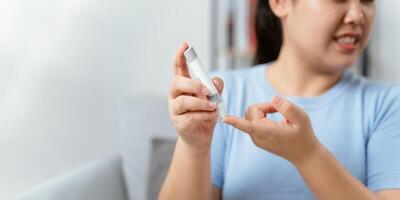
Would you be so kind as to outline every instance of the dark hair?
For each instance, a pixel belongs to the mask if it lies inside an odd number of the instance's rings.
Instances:
[[[256,31],[257,45],[256,54],[254,60],[254,65],[258,64],[267,63],[273,61],[277,59],[280,51],[283,40],[282,35],[282,29],[280,20],[272,11],[269,4],[268,0],[258,0],[256,11],[256,18],[255,27]]]

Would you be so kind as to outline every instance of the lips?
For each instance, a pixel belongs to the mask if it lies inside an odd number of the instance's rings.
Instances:
[[[354,45],[358,43],[358,38],[354,37],[346,36],[342,36],[344,37],[337,38],[336,41],[340,44],[354,44]]]
[[[350,53],[354,52],[357,48],[361,38],[361,34],[350,32],[342,34],[341,34],[335,37],[334,38],[340,49],[345,53]]]

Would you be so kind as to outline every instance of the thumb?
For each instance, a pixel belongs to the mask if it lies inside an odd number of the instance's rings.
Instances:
[[[216,88],[220,96],[222,94],[224,87],[224,83],[222,79],[218,77],[214,77],[213,76],[212,81]]]
[[[190,74],[188,68],[184,54],[185,50],[189,48],[189,45],[186,43],[188,42],[184,42],[177,51],[174,58],[173,65],[173,74],[176,76],[180,76],[189,77],[190,79]]]
[[[278,96],[274,96],[272,99],[272,104],[276,109],[279,112],[290,122],[294,124],[297,124],[305,122],[308,118],[307,114],[299,107],[296,105],[283,98]]]

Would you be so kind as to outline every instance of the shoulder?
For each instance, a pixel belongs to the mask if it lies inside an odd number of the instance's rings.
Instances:
[[[361,100],[363,112],[364,117],[369,121],[370,126],[370,130],[375,130],[383,124],[387,122],[393,121],[397,121],[400,116],[400,85],[395,83],[379,81],[373,81],[360,76],[354,75],[352,87],[353,87],[353,93],[357,93],[361,95]],[[359,92],[355,92],[358,90]]]
[[[369,79],[361,76],[352,74],[352,78],[350,90],[357,90],[361,92],[361,94],[366,102],[372,103],[375,104],[381,104],[396,99],[398,99],[400,94],[400,85],[396,83],[391,82],[375,81]]]

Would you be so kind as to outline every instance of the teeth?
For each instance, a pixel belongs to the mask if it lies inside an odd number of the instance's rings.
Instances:
[[[357,40],[355,37],[345,36],[343,37],[341,37],[337,39],[337,40],[339,44],[354,44],[358,41]]]

